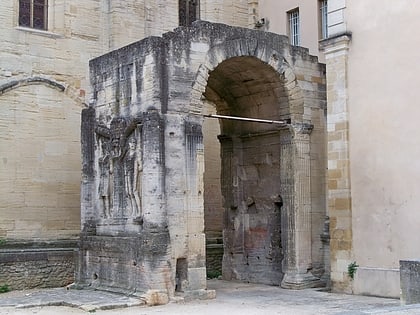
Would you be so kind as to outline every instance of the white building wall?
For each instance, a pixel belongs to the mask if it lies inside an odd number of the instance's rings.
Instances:
[[[352,190],[354,260],[359,264],[360,272],[355,279],[354,287],[355,293],[360,293],[399,296],[399,277],[392,274],[399,268],[399,259],[415,259],[420,257],[420,235],[418,231],[420,220],[418,191],[420,186],[420,155],[418,119],[420,115],[420,108],[417,104],[420,66],[418,55],[420,40],[414,33],[420,26],[420,2],[407,0],[395,1],[352,1],[347,3],[346,18],[348,30],[353,34],[350,45],[348,63],[348,82],[350,133],[351,184]],[[393,288],[392,292],[384,292],[385,288]]]

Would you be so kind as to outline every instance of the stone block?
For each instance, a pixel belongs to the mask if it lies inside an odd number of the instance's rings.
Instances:
[[[148,306],[164,305],[165,304],[169,303],[169,298],[168,293],[157,290],[148,290],[142,297],[145,301]]]
[[[400,295],[400,273],[398,269],[371,268],[365,267],[358,267],[354,277],[354,281],[353,288],[355,294],[370,295],[393,298],[398,298]]]
[[[400,280],[401,294],[400,299],[402,305],[412,304],[416,304],[420,303],[420,259],[414,260],[400,260]]]
[[[335,201],[335,209],[338,210],[345,210],[350,209],[351,205],[351,198],[336,198]]]

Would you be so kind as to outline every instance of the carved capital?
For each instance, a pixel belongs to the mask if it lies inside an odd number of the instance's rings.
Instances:
[[[293,123],[291,126],[292,129],[295,135],[307,135],[311,134],[312,131],[314,126],[312,125],[314,124],[304,123]]]

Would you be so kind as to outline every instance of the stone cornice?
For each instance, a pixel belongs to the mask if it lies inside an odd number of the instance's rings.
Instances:
[[[343,50],[348,50],[349,44],[352,38],[352,34],[349,32],[345,33],[342,33],[326,39],[319,42],[319,46],[320,50],[324,52],[327,56],[327,54],[337,52]]]

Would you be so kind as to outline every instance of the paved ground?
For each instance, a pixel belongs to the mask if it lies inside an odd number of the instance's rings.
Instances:
[[[104,315],[114,315],[118,314],[129,315],[150,315],[154,314],[187,315],[197,314],[202,315],[258,315],[262,314],[313,315],[321,314],[350,315],[382,314],[389,315],[416,314],[420,315],[420,305],[400,306],[399,300],[349,295],[334,294],[315,289],[295,291],[282,289],[278,287],[248,284],[218,280],[209,280],[208,285],[209,289],[215,289],[217,293],[216,299],[185,302],[180,301],[161,306],[150,307],[141,305],[142,301],[135,298],[98,291],[82,290],[67,290],[63,288],[54,289],[10,292],[0,295],[0,314],[12,315],[16,314],[27,315],[31,314],[48,315],[58,314],[71,315],[87,314],[92,313]]]

